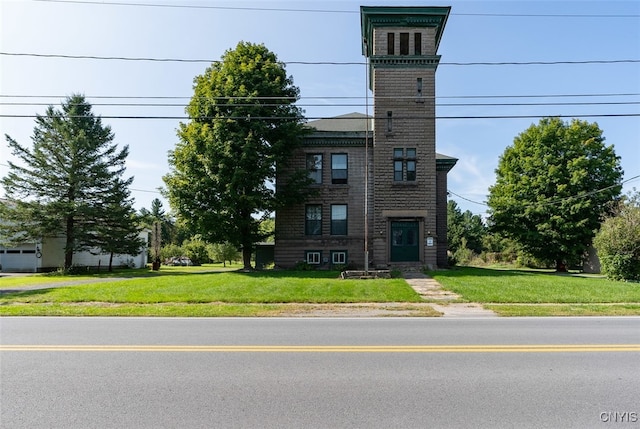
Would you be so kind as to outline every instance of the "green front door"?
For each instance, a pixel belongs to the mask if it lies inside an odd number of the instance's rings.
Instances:
[[[391,223],[391,262],[404,262],[419,261],[419,224],[415,221],[399,221]]]

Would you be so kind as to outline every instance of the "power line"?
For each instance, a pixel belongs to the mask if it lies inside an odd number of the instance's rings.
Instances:
[[[463,200],[476,204],[489,207],[488,206],[486,203],[482,202],[473,201],[473,200],[467,198],[455,193],[449,189],[447,190],[448,194],[449,194],[453,195]]]
[[[167,58],[147,57],[133,57],[111,56],[83,55],[55,54],[0,52],[0,55],[9,56],[68,59],[77,59],[100,60],[161,62],[198,63],[220,63],[222,60],[202,59]],[[640,59],[615,59],[613,60],[597,60],[553,61],[524,61],[520,62],[512,61],[488,62],[440,62],[439,66],[518,66],[541,65],[571,65],[604,64],[640,63]],[[325,61],[279,61],[287,65],[312,65],[351,66],[355,65],[360,66],[365,66],[369,64],[365,61],[349,62]]]
[[[540,207],[559,204],[571,199],[582,199],[592,195],[597,194],[633,181],[639,179],[640,175],[636,175],[619,183],[596,190],[582,193],[582,194],[557,198],[551,197],[543,200],[521,205],[521,207],[529,207],[533,206]],[[467,198],[455,193],[448,188],[448,193],[466,201],[483,206],[490,207],[489,205],[483,202],[478,202]]]
[[[640,113],[610,113],[608,114],[581,114],[569,115],[565,114],[513,115],[457,116],[437,116],[433,117],[415,116],[394,117],[394,119],[411,120],[460,120],[483,119],[533,119],[546,117],[565,118],[587,118],[610,117],[640,117]],[[288,117],[266,116],[230,116],[202,117],[194,118],[186,116],[167,116],[135,115],[128,116],[120,115],[94,115],[103,119],[121,119],[144,120],[191,120],[195,119],[202,120],[237,120],[241,121],[262,120],[319,120],[323,119],[340,120],[354,120],[354,118],[326,117]],[[38,115],[30,114],[26,115],[18,114],[0,114],[0,118],[37,118]],[[68,118],[84,118],[89,117],[82,115],[72,115]],[[373,118],[375,120],[387,120],[387,117]]]
[[[597,106],[620,105],[640,105],[640,101],[605,101],[603,102],[559,102],[537,103],[437,103],[435,107],[513,107],[536,106]],[[115,107],[180,107],[184,108],[190,105],[182,103],[99,103],[91,103],[92,106]],[[269,108],[289,105],[289,103],[234,103],[230,104],[218,105],[227,108],[264,107]],[[363,103],[338,103],[334,104],[318,103],[313,104],[305,103],[294,103],[298,107],[364,107]],[[50,106],[50,103],[34,102],[0,102],[0,106]],[[72,103],[64,105],[72,106],[77,104]]]
[[[593,93],[591,94],[526,94],[520,95],[506,94],[502,95],[498,94],[490,95],[460,95],[438,96],[431,97],[423,96],[424,99],[488,99],[539,98],[561,98],[594,97],[629,97],[640,96],[640,93]],[[182,99],[189,100],[195,97],[190,96],[143,96],[83,95],[88,99],[118,99],[127,100],[131,99],[150,100],[177,100]],[[296,97],[242,96],[232,96],[210,97],[196,97],[200,99],[219,100],[287,100],[296,101]],[[299,100],[364,100],[366,96],[301,96]],[[9,94],[0,94],[0,98],[42,98],[65,99],[69,95],[39,95]],[[416,96],[390,96],[386,97],[378,96],[375,99],[394,100],[406,99],[415,100]]]
[[[83,0],[31,0],[40,2],[97,5],[123,6],[136,7],[151,7],[162,8],[195,9],[227,10],[250,11],[289,12],[302,13],[332,13],[359,14],[359,11],[349,10],[307,9],[281,8],[251,7],[243,7],[200,5],[170,4],[160,4],[129,2],[103,1],[98,2]],[[493,17],[521,17],[544,18],[636,18],[640,16],[635,14],[531,14],[497,13],[459,13],[453,12],[449,15],[456,16]]]

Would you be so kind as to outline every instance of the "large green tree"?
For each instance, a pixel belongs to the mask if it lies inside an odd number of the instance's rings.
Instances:
[[[260,217],[267,218],[276,208],[304,199],[308,180],[305,171],[296,171],[285,179],[279,175],[287,165],[293,149],[299,145],[305,132],[301,110],[294,103],[299,99],[299,91],[276,56],[263,45],[240,42],[235,49],[226,51],[220,62],[215,62],[194,80],[194,94],[186,110],[190,119],[188,123],[181,123],[178,132],[179,142],[169,154],[170,173],[164,177],[171,206],[190,230],[201,235],[207,242],[228,242],[242,248],[244,268],[251,269],[251,253],[254,244],[264,238],[259,229]],[[277,193],[274,188],[277,167],[279,173]]]
[[[499,161],[496,182],[490,189],[488,204],[490,208],[490,223],[495,231],[502,233],[518,242],[528,253],[542,260],[555,261],[557,270],[565,270],[567,265],[580,261],[612,202],[619,197],[623,172],[612,145],[607,146],[602,132],[597,124],[575,119],[565,122],[558,118],[543,118],[537,125],[533,125],[516,137],[512,146],[507,147]]]
[[[116,241],[130,236],[132,219],[127,216],[120,217],[115,214],[132,213],[128,189],[133,178],[122,180],[129,146],[120,149],[113,143],[114,135],[109,126],[104,126],[100,118],[93,115],[91,106],[82,95],[72,95],[63,102],[60,111],[49,105],[44,115],[37,115],[32,138],[33,148],[25,147],[10,137],[5,136],[13,154],[20,162],[9,161],[9,174],[0,180],[6,192],[6,202],[0,206],[0,228],[3,236],[10,241],[37,240],[47,237],[65,237],[64,268],[73,266],[73,252],[98,247],[107,251],[122,253],[119,246],[112,246]],[[109,241],[108,234],[113,240]]]

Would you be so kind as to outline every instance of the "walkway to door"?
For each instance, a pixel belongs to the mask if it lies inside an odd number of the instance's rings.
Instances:
[[[425,300],[436,301],[436,303],[430,304],[435,310],[443,313],[443,317],[497,317],[496,313],[490,310],[484,309],[480,303],[457,303],[451,302],[460,298],[460,296],[452,292],[444,290],[440,284],[434,279],[419,271],[404,271],[403,276],[409,285]]]

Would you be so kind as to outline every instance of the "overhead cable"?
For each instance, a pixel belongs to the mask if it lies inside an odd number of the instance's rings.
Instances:
[[[618,105],[640,105],[640,101],[605,101],[603,102],[559,102],[537,103],[436,103],[436,107],[513,107],[536,106],[595,106]],[[118,107],[187,107],[190,105],[183,103],[108,103],[99,102],[90,104],[93,106]],[[232,104],[217,104],[226,108],[264,107],[271,108],[292,105],[289,103],[234,103]],[[319,103],[312,104],[306,103],[295,103],[295,106],[300,107],[365,107],[363,103],[337,103],[333,104]],[[0,101],[0,106],[50,106],[52,103],[32,102],[4,102]],[[68,106],[79,105],[78,103],[64,103]]]
[[[46,58],[73,59],[104,60],[129,61],[196,63],[218,63],[222,60],[202,59],[168,58],[146,57],[99,56],[95,55],[46,54],[38,53],[28,53],[0,52],[0,55],[5,56],[35,57]],[[570,65],[603,64],[640,63],[640,59],[614,59],[612,60],[575,60],[553,61],[520,61],[474,62],[440,62],[439,66],[517,66],[540,65]],[[342,66],[365,66],[369,64],[365,61],[349,62],[327,61],[277,61],[287,65],[313,65],[317,66],[321,65]]]
[[[627,97],[640,96],[640,93],[594,93],[590,94],[534,94],[512,95],[514,94],[475,95],[423,96],[424,99],[490,99],[537,98],[562,98],[585,97]],[[185,96],[134,96],[112,95],[83,95],[88,99],[135,99],[174,100],[183,99],[188,100],[196,98],[200,99],[219,100],[287,100],[296,101],[297,97],[267,96],[225,96],[213,97],[203,96],[199,97]],[[364,100],[366,96],[300,96],[298,100]],[[35,95],[13,94],[0,94],[0,98],[42,98],[65,99],[69,95]],[[416,95],[411,96],[376,96],[375,98],[381,100],[398,100],[405,99],[416,100]]]
[[[122,115],[94,115],[104,119],[121,119],[144,120],[234,120],[242,121],[261,120],[319,120],[323,119],[340,120],[353,120],[358,118],[348,117],[293,117],[261,116],[233,116],[199,117],[195,118],[187,116],[170,116],[132,115],[128,116]],[[640,113],[603,113],[601,114],[577,114],[573,115],[559,114],[517,115],[455,116],[437,116],[433,117],[413,116],[394,117],[394,119],[413,120],[459,120],[482,119],[531,119],[547,117],[562,118],[586,118],[609,117],[640,117]],[[0,118],[36,118],[43,115],[25,114],[0,114]],[[78,115],[70,115],[69,118],[85,118],[88,116]],[[387,120],[387,117],[373,119],[376,120]]]
[[[353,14],[359,14],[360,10],[344,10],[314,9],[280,8],[231,6],[207,5],[172,4],[158,3],[119,2],[115,1],[100,1],[74,0],[31,0],[40,2],[53,3],[86,4],[86,5],[144,7],[188,9],[202,9],[221,10],[244,11],[275,12],[314,13]],[[529,14],[507,13],[465,13],[453,12],[449,15],[456,16],[485,17],[505,17],[550,18],[638,18],[640,15],[634,14]]]

